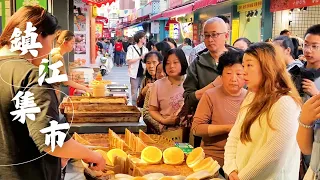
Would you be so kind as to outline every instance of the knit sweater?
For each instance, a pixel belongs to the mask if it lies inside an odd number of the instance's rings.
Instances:
[[[228,176],[233,171],[238,171],[239,180],[294,180],[298,179],[299,168],[300,152],[296,139],[296,135],[298,128],[298,119],[300,111],[300,108],[290,96],[283,96],[274,104],[270,110],[271,125],[275,130],[270,128],[267,122],[267,118],[265,114],[261,115],[260,119],[254,122],[251,127],[250,133],[252,141],[245,144],[241,143],[240,136],[241,128],[248,108],[245,107],[254,99],[254,93],[249,93],[242,104],[237,120],[228,137],[225,149],[225,160],[223,169]]]
[[[238,96],[232,96],[227,93],[221,85],[216,87],[208,90],[202,97],[199,103],[193,120],[192,127],[192,131],[197,133],[197,135],[202,137],[202,146],[206,155],[214,158],[222,167],[224,162],[224,148],[228,137],[228,133],[218,135],[209,137],[209,127],[217,125],[227,125],[234,124],[242,102],[246,96],[247,90],[241,88],[241,94]]]

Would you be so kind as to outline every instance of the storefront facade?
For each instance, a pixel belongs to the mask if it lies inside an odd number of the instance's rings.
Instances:
[[[210,5],[206,7],[198,9],[194,12],[194,21],[198,23],[198,28],[199,41],[202,42],[203,40],[202,32],[203,30],[203,23],[210,18],[214,17],[218,15],[223,15],[230,19],[231,25],[230,41],[227,43],[232,44],[238,37],[246,37],[252,41],[255,42],[263,41],[265,39],[271,37],[272,31],[272,15],[269,11],[270,6],[270,2],[265,0],[254,0],[256,1],[248,0],[240,0],[236,1],[226,0],[218,0],[217,2]],[[256,29],[258,30],[252,33],[252,29]],[[268,9],[268,11],[265,10]]]
[[[283,0],[271,0],[271,6],[270,11],[274,12],[273,19],[273,37],[278,36],[282,30],[286,29],[290,31],[292,35],[298,37],[303,38],[306,30],[311,26],[315,24],[319,24],[320,20],[320,1],[313,1],[309,0],[305,1],[301,1],[300,3],[294,3],[294,1],[290,1],[287,3]]]

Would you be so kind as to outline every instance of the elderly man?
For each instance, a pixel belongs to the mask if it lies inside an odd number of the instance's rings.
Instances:
[[[188,114],[192,114],[195,112],[198,103],[205,91],[216,86],[222,82],[219,82],[219,78],[216,80],[218,76],[217,66],[219,62],[220,55],[227,51],[232,47],[228,46],[227,48],[225,43],[229,37],[228,28],[227,24],[221,19],[217,17],[215,17],[206,21],[204,25],[204,41],[206,48],[207,46],[208,51],[203,53],[197,57],[197,60],[193,61],[190,65],[187,72],[187,76],[183,85],[185,90],[184,95],[185,105],[188,109]],[[200,146],[201,139],[197,138],[196,137],[194,146],[196,147]]]

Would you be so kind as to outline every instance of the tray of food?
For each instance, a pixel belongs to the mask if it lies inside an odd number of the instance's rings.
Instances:
[[[67,106],[65,107],[64,112],[68,122],[79,123],[99,123],[120,122],[139,122],[140,116],[141,118],[141,113],[139,109],[137,107],[133,106],[116,105],[88,104],[90,105],[84,105],[71,107]]]
[[[77,108],[77,106],[82,105],[98,104],[101,105],[127,105],[127,98],[125,97],[96,97],[78,96],[68,96],[70,97],[65,97],[60,105],[60,109],[62,110],[66,107],[73,107]]]

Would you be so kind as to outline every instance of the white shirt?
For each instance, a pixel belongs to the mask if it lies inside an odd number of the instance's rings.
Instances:
[[[245,99],[241,107],[243,109],[239,112],[237,120],[229,135],[225,148],[225,159],[223,168],[226,174],[230,175],[231,171],[238,170],[238,175],[240,180],[295,180],[299,178],[300,151],[296,139],[296,135],[298,128],[298,119],[300,111],[300,108],[290,96],[282,96],[271,108],[269,117],[271,125],[275,130],[270,128],[267,123],[266,115],[262,115],[260,121],[258,120],[253,123],[251,127],[250,133],[252,141],[245,144],[241,143],[240,136],[241,128],[247,111],[248,109],[244,107],[253,101],[254,93],[249,93]]]
[[[128,48],[126,56],[126,60],[128,61],[129,60],[136,59],[140,58],[140,54],[139,56],[138,51],[139,53],[141,52],[139,47],[137,46],[139,45],[130,45]],[[128,71],[129,77],[136,79],[137,78],[138,68],[139,70],[139,65],[140,61],[137,61],[133,63],[128,63]],[[142,56],[148,53],[148,49],[145,46],[141,47],[143,48],[142,52]],[[146,64],[142,63],[144,69],[145,69],[145,65]],[[136,51],[135,49],[136,47]]]

